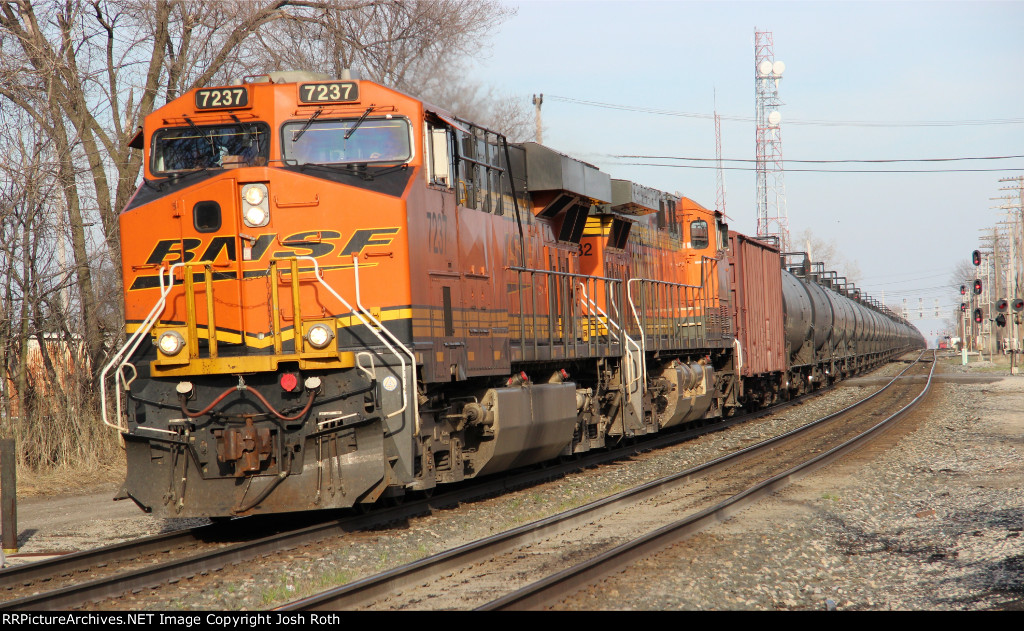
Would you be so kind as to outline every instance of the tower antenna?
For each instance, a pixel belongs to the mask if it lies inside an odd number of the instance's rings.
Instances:
[[[717,94],[714,90],[714,112],[715,134],[716,160],[717,164],[716,173],[716,210],[726,216],[725,188],[722,162],[721,143],[720,118],[717,112]]]
[[[541,108],[543,100],[543,94],[538,95],[533,95],[533,104],[535,107],[535,128],[536,142],[539,144],[543,144],[542,133]]]
[[[785,63],[774,59],[773,33],[755,30],[755,97],[757,198],[756,202],[758,213],[757,236],[773,236],[777,238],[783,251],[790,251],[790,242],[784,180],[784,163],[782,154],[780,101],[778,93],[779,82],[785,69]]]

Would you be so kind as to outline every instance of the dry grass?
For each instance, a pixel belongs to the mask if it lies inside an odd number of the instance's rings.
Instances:
[[[15,439],[18,497],[68,494],[99,486],[106,486],[123,481],[125,466],[124,450],[119,445],[117,431],[105,425],[100,418],[97,399],[87,381],[88,377],[69,372],[58,388],[45,382],[46,392],[40,392],[41,388],[31,388],[26,396],[20,398],[16,409],[24,411],[13,418],[0,420],[0,437]]]
[[[123,452],[121,450],[112,461],[87,467],[69,466],[34,471],[20,468],[17,473],[17,494],[19,498],[76,494],[102,487],[107,488],[120,485],[124,480],[126,466]]]

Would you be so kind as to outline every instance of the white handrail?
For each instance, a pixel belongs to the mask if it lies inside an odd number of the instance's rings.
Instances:
[[[644,279],[632,278],[627,281],[627,299],[636,323],[640,333],[640,347],[643,358],[646,358],[646,334],[638,315],[632,295],[632,282]],[[642,362],[642,373],[643,383],[646,383],[646,369],[645,362]]]
[[[637,371],[633,364],[631,356],[627,367],[632,368],[630,375],[627,375],[627,383],[631,392],[634,384],[645,376],[645,368],[643,360],[645,356],[642,347],[633,340],[623,328],[588,297],[586,290],[582,282],[579,284],[583,297],[587,301],[582,305],[588,308],[588,304],[598,311],[607,321],[615,326],[622,334],[626,341],[627,347],[631,344],[636,350],[641,352],[640,371],[640,376],[636,376]],[[611,335],[615,335],[609,325],[608,330]],[[614,338],[618,341],[618,335]],[[643,334],[642,327],[640,332]]]
[[[621,331],[621,327],[604,312],[594,301],[589,298],[583,282],[578,283],[582,295],[581,300],[582,306],[589,312],[596,310],[600,315],[604,317],[607,322],[613,324]],[[606,325],[609,333],[618,342],[619,338],[614,332],[611,327]]]
[[[358,310],[355,308],[327,283],[321,277],[319,265],[315,258],[307,256],[298,256],[297,259],[310,261],[313,265],[315,279],[322,285],[352,313],[374,335],[398,358],[401,364],[402,380],[402,407],[386,417],[387,418],[400,414],[408,408],[408,391],[405,369],[405,362],[403,356],[371,325],[371,321],[387,334],[406,354],[412,358],[412,365],[413,383],[416,384],[415,355],[362,306],[359,293],[358,257],[353,255],[355,282]],[[418,412],[418,402],[414,396],[414,414],[415,434],[419,435],[420,423]]]
[[[135,332],[113,356],[101,373],[100,379],[101,397],[101,413],[104,424],[120,431],[127,431],[127,426],[121,426],[121,371],[127,363],[127,359],[131,357],[160,315],[166,305],[167,297],[173,287],[174,272],[177,267],[183,267],[185,263],[177,263],[172,265],[168,271],[169,281],[165,288],[164,277],[164,269],[162,265],[158,273],[161,294],[154,306]],[[108,420],[106,401],[106,380],[108,372],[119,361],[117,372],[115,395],[116,405],[116,425]]]
[[[109,422],[106,403],[106,380],[108,372],[119,362],[118,375],[159,317],[166,305],[167,297],[173,287],[174,272],[177,267],[183,267],[185,263],[176,263],[170,267],[167,273],[169,280],[165,287],[163,266],[159,271],[160,297],[139,327],[107,364],[101,373],[101,412],[104,424],[121,431],[127,431],[127,427],[121,424],[121,379],[115,380],[116,423]],[[403,354],[399,352],[375,329],[371,322],[383,331],[411,358],[413,383],[416,384],[416,366],[414,354],[392,333],[383,326],[361,303],[359,285],[359,268],[357,256],[353,256],[355,280],[357,310],[327,283],[321,277],[319,265],[315,258],[298,255],[297,259],[311,261],[314,268],[314,277],[322,285],[354,315],[398,358],[401,364],[402,382],[402,407],[387,416],[387,419],[402,413],[408,408],[408,391]],[[418,436],[420,423],[418,412],[418,402],[414,396],[414,411],[415,431]]]
[[[407,348],[396,335],[395,335],[373,316],[371,312],[362,305],[360,287],[358,254],[352,256],[353,261],[355,281],[356,303],[358,307],[363,313],[368,318],[410,357],[413,388],[416,388],[417,381],[416,366],[416,359],[414,353]],[[403,407],[386,418],[388,418],[404,411],[407,406],[404,360],[399,356],[402,362],[403,398]],[[415,437],[419,435],[420,422],[418,411],[418,396],[414,396],[414,413]],[[375,335],[383,342],[383,338],[374,331]]]

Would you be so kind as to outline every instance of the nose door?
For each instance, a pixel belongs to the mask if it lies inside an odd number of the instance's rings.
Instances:
[[[231,343],[243,343],[247,315],[266,311],[265,300],[260,300],[260,306],[246,304],[242,291],[243,272],[239,252],[240,217],[238,211],[238,190],[236,181],[230,178],[217,180],[189,189],[178,202],[178,211],[186,269],[191,277],[192,297],[176,292],[174,310],[178,320],[184,320],[189,308],[187,300],[194,299],[194,316],[200,338],[206,337],[211,313],[219,341]]]

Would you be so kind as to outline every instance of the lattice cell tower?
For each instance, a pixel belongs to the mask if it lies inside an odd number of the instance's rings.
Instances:
[[[778,86],[786,65],[774,58],[772,32],[755,31],[756,156],[758,221],[757,236],[776,236],[783,251],[790,251],[790,241],[784,182],[784,167],[782,151],[780,101],[778,94]]]

